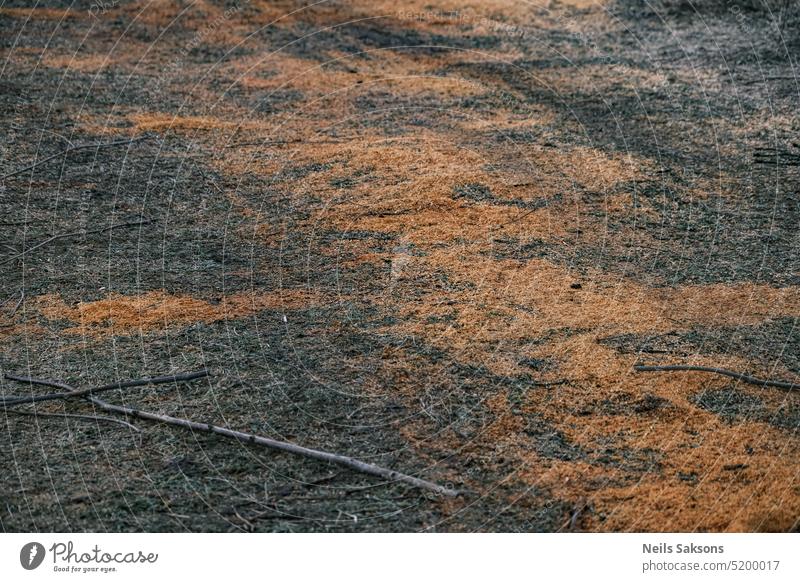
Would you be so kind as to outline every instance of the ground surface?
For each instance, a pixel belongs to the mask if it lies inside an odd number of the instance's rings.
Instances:
[[[700,373],[635,374],[636,361],[722,366],[763,377],[797,379],[800,374],[798,244],[800,209],[799,28],[788,11],[771,15],[760,3],[675,2],[519,2],[499,0],[299,3],[256,0],[67,0],[4,1],[0,10],[0,139],[3,176],[73,145],[145,137],[128,145],[78,150],[2,180],[0,187],[0,371],[64,379],[82,386],[209,367],[212,379],[107,394],[109,400],[343,453],[474,492],[452,500],[316,462],[137,420],[141,434],[116,424],[0,413],[0,526],[3,530],[140,531],[557,531],[786,531],[798,528],[800,513],[800,395]],[[89,403],[40,403],[39,412],[92,413]],[[5,395],[48,390],[2,381]],[[60,238],[18,257],[50,236],[73,232],[79,236]],[[96,232],[117,223],[144,220],[149,224]]]

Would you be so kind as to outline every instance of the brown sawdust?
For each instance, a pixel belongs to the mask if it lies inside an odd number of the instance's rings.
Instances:
[[[4,7],[0,9],[0,15],[4,15],[12,18],[36,20],[55,20],[59,21],[68,19],[89,18],[88,12],[84,12],[68,9],[42,8],[10,8]]]
[[[41,59],[46,66],[58,69],[64,69],[85,72],[98,72],[116,64],[110,62],[107,57],[100,55],[79,56],[77,55],[56,55],[49,53]]]
[[[67,306],[58,295],[41,295],[36,300],[37,309],[49,320],[66,320],[74,324],[63,331],[68,334],[96,337],[104,337],[112,335],[124,335],[201,322],[209,323],[250,316],[264,310],[297,309],[312,306],[320,300],[316,294],[300,289],[286,289],[270,293],[240,293],[226,296],[215,302],[184,295],[172,295],[162,291],[152,291],[136,296],[113,294],[97,301],[81,302],[74,306]]]
[[[520,152],[530,171],[526,181],[511,179],[487,169],[494,161],[481,152],[437,138],[426,139],[418,135],[410,139],[368,139],[340,144],[301,146],[295,149],[293,163],[327,163],[331,168],[291,183],[293,194],[322,196],[327,204],[312,220],[322,221],[347,231],[357,224],[359,229],[403,235],[414,244],[427,245],[458,240],[485,240],[493,236],[514,236],[523,239],[564,237],[576,221],[573,210],[576,200],[553,202],[548,199],[567,190],[580,197],[579,192],[585,189],[604,191],[637,178],[640,171],[632,160],[612,157],[589,148],[576,148],[566,151],[528,146]],[[490,189],[495,202],[477,204],[457,197],[457,188],[480,184]],[[332,180],[353,175],[362,175],[362,179],[345,193],[330,186]],[[502,202],[505,201],[526,203],[545,202],[539,210]],[[262,170],[271,174],[277,167],[273,161]]]

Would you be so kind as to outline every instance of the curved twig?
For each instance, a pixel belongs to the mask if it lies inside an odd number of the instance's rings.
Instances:
[[[82,389],[75,389],[68,385],[57,381],[36,379],[9,374],[5,374],[6,379],[24,383],[46,385],[66,390],[64,392],[33,396],[13,397],[0,400],[0,406],[8,406],[53,400],[59,400],[86,396],[110,390],[155,384],[159,384],[195,380],[209,375],[207,369],[191,373],[140,379],[114,383],[101,386]]]
[[[634,370],[639,372],[654,371],[694,371],[714,373],[737,379],[750,384],[774,387],[786,390],[792,390],[800,386],[800,384],[784,381],[762,379],[722,368],[701,366],[685,365],[664,365],[660,366],[638,365],[634,365]]]

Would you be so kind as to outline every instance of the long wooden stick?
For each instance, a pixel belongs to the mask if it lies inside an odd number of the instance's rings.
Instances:
[[[762,379],[722,368],[687,365],[665,365],[659,366],[639,365],[635,365],[634,370],[638,372],[659,371],[694,371],[714,373],[737,379],[750,384],[765,386],[775,387],[786,390],[791,390],[800,387],[800,384],[784,381]]]
[[[84,149],[109,147],[121,145],[127,145],[150,138],[152,136],[142,136],[140,137],[124,140],[120,140],[102,143],[98,143],[78,145],[69,147],[61,151],[41,159],[25,167],[21,168],[3,176],[0,180],[4,180],[11,177],[18,175],[26,171],[31,170],[49,161],[65,155],[71,152]]]
[[[154,221],[145,219],[144,221],[139,221],[122,223],[103,228],[90,231],[74,231],[55,235],[29,248],[23,250],[22,252],[0,261],[0,265],[4,264],[11,261],[24,256],[29,253],[56,240],[77,236],[97,234],[116,229],[121,228],[145,225]]]
[[[35,380],[31,378],[9,374],[5,374],[6,379],[25,383],[46,385],[66,390],[66,392],[7,398],[0,400],[0,405],[5,407],[23,404],[53,400],[60,400],[81,397],[116,389],[120,389],[153,384],[171,383],[185,381],[189,381],[209,376],[207,369],[193,373],[147,378],[114,383],[101,386],[82,389],[75,389],[68,385],[60,382],[47,380]]]
[[[101,409],[111,412],[167,424],[191,430],[215,434],[249,444],[263,446],[268,448],[341,465],[359,472],[379,477],[389,481],[401,482],[442,495],[451,497],[461,495],[464,491],[453,489],[425,480],[358,460],[354,458],[300,446],[289,442],[276,440],[248,433],[237,431],[214,425],[140,410],[124,406],[114,405],[92,395],[100,390],[87,389],[79,390],[61,382],[6,374],[6,379],[33,384],[40,384],[68,390],[57,397],[72,397],[80,394]],[[100,388],[109,389],[134,385],[152,384],[154,379],[136,380],[107,385]],[[182,378],[189,378],[193,374],[186,374]],[[204,370],[203,377],[209,373]]]

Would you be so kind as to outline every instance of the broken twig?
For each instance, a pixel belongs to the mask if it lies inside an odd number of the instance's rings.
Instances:
[[[26,411],[10,409],[5,411],[13,414],[39,417],[62,418],[70,418],[79,420],[98,421],[113,423],[124,426],[138,433],[142,431],[135,426],[123,420],[109,417],[79,414],[59,413],[50,413],[34,411]]]
[[[800,387],[800,384],[784,381],[759,379],[755,377],[721,368],[689,365],[666,365],[660,366],[634,365],[634,370],[638,372],[657,371],[695,371],[719,374],[740,380],[744,382],[756,385],[775,387],[786,390],[792,390],[797,387]]]
[[[234,439],[244,443],[263,446],[269,448],[337,464],[367,474],[380,477],[386,480],[401,482],[446,496],[457,496],[463,492],[409,475],[367,463],[354,458],[300,446],[292,443],[272,439],[205,423],[148,412],[124,406],[114,405],[92,395],[103,390],[155,383],[154,380],[173,381],[177,378],[192,379],[208,375],[207,371],[187,375],[136,380],[111,384],[93,389],[76,389],[62,382],[5,374],[6,379],[32,384],[40,384],[67,390],[64,393],[45,395],[46,399],[56,399],[83,396],[98,407],[107,411],[143,419],[159,422],[192,430],[214,434]],[[29,397],[16,400],[31,401]]]
[[[48,385],[66,390],[65,392],[46,394],[42,395],[0,399],[0,406],[11,406],[29,403],[82,397],[111,390],[154,384],[160,384],[194,380],[209,376],[207,369],[192,373],[140,379],[114,383],[101,386],[82,389],[75,389],[66,384],[55,381],[43,380],[35,380],[27,377],[5,374],[6,379],[24,383]]]

